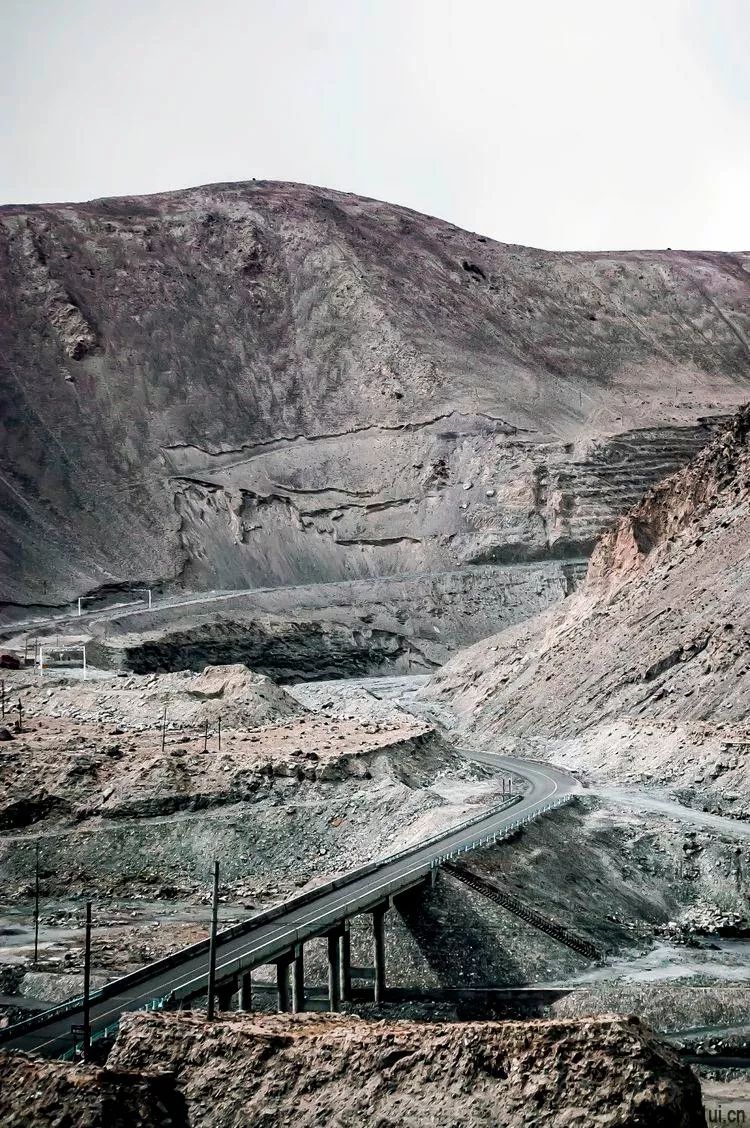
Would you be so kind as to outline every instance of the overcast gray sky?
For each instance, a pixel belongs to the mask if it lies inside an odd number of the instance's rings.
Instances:
[[[504,241],[567,249],[650,247],[749,249],[750,241],[750,2],[744,0],[240,0],[0,0],[0,202],[43,202],[148,192],[251,177],[300,181],[358,192],[434,214]]]

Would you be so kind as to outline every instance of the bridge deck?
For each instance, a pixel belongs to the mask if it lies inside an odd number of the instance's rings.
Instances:
[[[413,887],[426,879],[434,867],[447,857],[484,844],[495,835],[503,837],[550,808],[566,801],[574,783],[569,775],[546,767],[529,765],[493,758],[498,768],[527,776],[532,789],[512,806],[504,806],[410,850],[364,867],[335,881],[220,933],[217,951],[217,983],[258,966],[283,958],[299,943],[332,930],[356,914],[370,911],[388,899]],[[205,941],[111,984],[92,996],[90,1016],[92,1034],[115,1025],[123,1012],[145,1008],[156,1000],[188,998],[206,991],[208,967]],[[80,1000],[0,1031],[0,1045],[50,1056],[58,1056],[71,1048],[71,1026],[84,1023]]]

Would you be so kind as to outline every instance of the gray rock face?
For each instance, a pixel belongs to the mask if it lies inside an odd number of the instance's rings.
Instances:
[[[128,612],[91,626],[90,658],[99,666],[147,671],[201,669],[208,664],[241,662],[258,672],[283,681],[431,670],[445,662],[455,650],[495,632],[499,626],[519,623],[539,609],[560,603],[585,572],[585,562],[552,561],[516,566],[479,565],[450,572],[302,586],[186,600],[148,612]]]
[[[641,783],[665,782],[679,787],[679,798],[705,810],[747,819],[750,814],[750,695],[750,603],[747,596],[750,579],[750,410],[747,406],[693,462],[652,490],[598,541],[585,581],[568,603],[476,644],[453,658],[423,690],[426,697],[451,705],[466,724],[493,740],[591,774]]]
[[[0,601],[55,604],[100,587],[148,583],[197,589],[305,583],[459,567],[472,562],[523,562],[588,553],[593,537],[649,484],[685,461],[708,437],[698,418],[726,412],[740,402],[747,355],[747,257],[727,254],[663,252],[554,254],[491,241],[401,208],[346,194],[296,185],[256,182],[84,204],[0,208],[0,507],[5,517],[0,552]]]

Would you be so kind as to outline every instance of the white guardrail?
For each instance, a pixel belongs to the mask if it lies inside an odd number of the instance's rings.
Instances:
[[[499,831],[482,835],[431,860],[431,869],[439,868],[445,861],[451,860],[463,854],[488,845],[494,845],[512,836],[514,832],[533,821],[538,816],[567,804],[575,797],[571,794],[567,794],[542,804]]]
[[[567,804],[575,798],[575,794],[567,794],[540,804],[498,831],[484,833],[419,865],[409,876],[411,880],[418,872],[428,873],[440,867],[444,862],[479,848],[497,844],[513,836],[518,830],[534,821],[537,817]],[[338,878],[315,889],[314,894],[319,896],[323,893],[342,886],[363,872],[374,870],[427,848],[432,842],[467,829],[476,822],[483,822],[518,802],[522,797],[518,795],[505,802],[493,812],[485,812],[447,831],[401,850],[350,872],[344,880]],[[203,974],[181,985],[179,990],[160,997],[153,997],[134,1010],[160,1010],[177,995],[188,997],[191,991],[202,986],[207,974]],[[283,902],[271,910],[250,918],[242,925],[227,929],[224,935],[243,932],[253,925],[259,925],[263,917],[281,915],[285,906]],[[91,1041],[114,1035],[119,1023],[119,1017],[114,1022],[91,1033]],[[82,1003],[81,998],[67,1003],[46,1013],[47,1018],[52,1018],[55,1012],[65,1012]],[[224,965],[227,972],[231,968],[233,973],[241,971],[245,964],[243,957],[238,957]],[[92,1003],[98,997],[111,994],[112,984],[92,994]],[[36,1020],[27,1020],[16,1028],[36,1025],[45,1015],[39,1015]],[[62,1055],[65,1060],[71,1058],[75,1052],[73,1048]],[[296,901],[310,898],[308,894],[300,898],[292,898],[289,907]],[[132,973],[119,981],[123,983],[140,973]],[[205,941],[187,948],[201,948]],[[301,939],[295,930],[293,941]],[[332,910],[336,916],[342,915],[339,910]],[[172,957],[158,963],[171,961]]]
[[[568,794],[538,805],[499,831],[479,835],[453,849],[420,864],[406,874],[395,876],[392,885],[392,892],[396,894],[400,883],[402,889],[409,888],[422,877],[437,869],[444,862],[476,849],[496,844],[510,838],[520,829],[545,813],[563,806],[572,801],[575,795]],[[154,999],[149,1002],[150,1009],[158,1009],[171,998],[188,998],[204,985],[207,973],[203,973],[192,980],[182,984],[179,989],[160,999]],[[365,910],[352,902],[330,910],[328,924],[335,924],[339,918]],[[247,965],[246,957],[240,955],[224,964],[222,970],[226,972],[224,979],[240,973]],[[433,839],[429,839],[418,846],[412,846],[389,857],[388,862],[416,853],[428,846]],[[295,929],[291,936],[285,937],[285,943],[297,943],[309,938],[309,930]],[[268,957],[278,945],[278,941],[272,941],[266,948]],[[263,962],[260,953],[264,950],[261,946],[252,962],[256,965]],[[320,917],[316,922],[316,927],[326,927],[326,917]],[[506,807],[519,800],[519,795],[503,806]],[[454,831],[460,831],[462,827],[456,827]],[[378,894],[383,897],[384,889]],[[486,814],[480,821],[486,821]],[[502,808],[495,813],[503,813]]]

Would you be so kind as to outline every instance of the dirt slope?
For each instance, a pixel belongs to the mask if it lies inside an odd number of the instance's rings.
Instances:
[[[71,679],[64,671],[49,667],[42,677],[29,670],[6,676],[6,694],[11,697],[21,696],[26,712],[87,722],[112,723],[139,730],[162,726],[165,710],[168,733],[176,727],[199,732],[207,720],[213,731],[220,716],[225,729],[254,727],[295,717],[303,712],[298,702],[274,682],[240,664],[208,666],[199,673],[174,673],[157,676],[97,677],[84,681]]]
[[[750,798],[749,662],[750,606],[747,595],[750,576],[750,409],[744,409],[721,436],[686,468],[657,487],[601,540],[591,560],[585,585],[564,606],[464,651],[436,676],[425,692],[453,706],[475,730],[519,747],[554,749],[556,757],[589,769],[667,779],[699,792],[712,791],[739,814]]]
[[[253,182],[92,203],[0,208],[0,513],[0,602],[59,604],[100,587],[149,583],[197,589],[304,583],[495,562],[577,557],[588,552],[596,534],[649,484],[682,463],[709,438],[700,418],[730,411],[747,395],[747,256],[665,251],[558,255],[494,242],[395,206],[328,190],[270,182]]]

